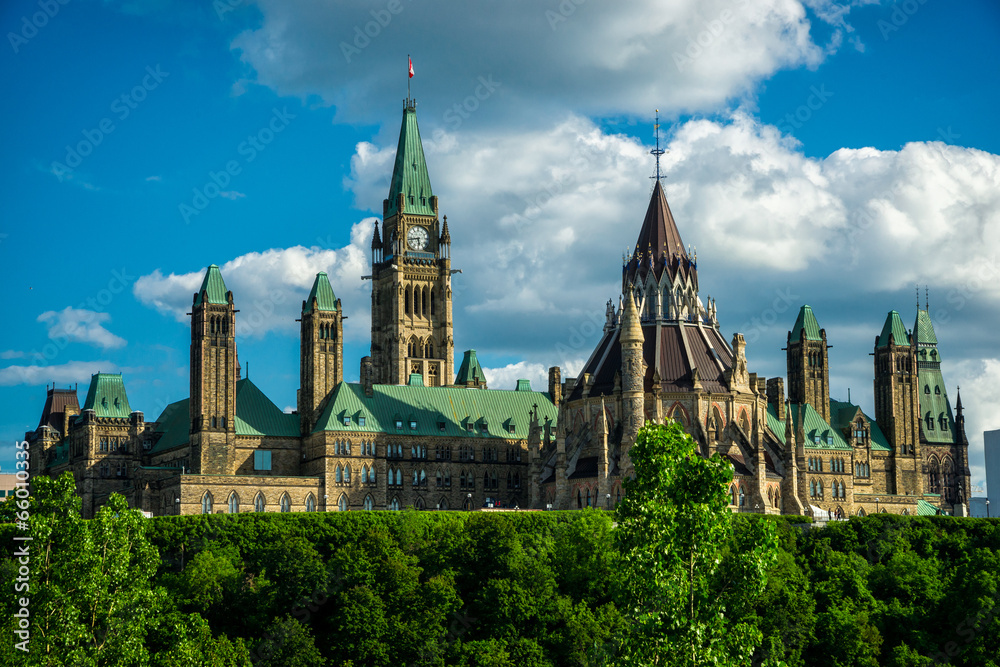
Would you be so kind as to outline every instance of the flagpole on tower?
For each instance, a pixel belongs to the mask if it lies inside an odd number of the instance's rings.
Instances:
[[[408,104],[410,99],[410,80],[412,77],[412,61],[410,56],[408,53],[408,67],[407,90],[407,98]]]

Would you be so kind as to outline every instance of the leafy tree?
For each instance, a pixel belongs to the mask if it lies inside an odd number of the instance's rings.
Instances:
[[[747,522],[745,532],[734,539],[733,522],[725,490],[733,470],[718,454],[706,459],[698,454],[696,444],[676,422],[642,427],[630,454],[636,477],[625,481],[625,495],[616,512],[618,525],[615,535],[620,561],[620,607],[631,622],[620,639],[620,662],[630,665],[748,665],[755,648],[761,643],[761,633],[756,625],[738,617],[764,589],[767,570],[775,560],[776,538],[770,521]]]
[[[320,667],[326,663],[315,645],[313,637],[308,627],[287,615],[276,619],[268,628],[263,639],[257,645],[254,652],[255,664],[259,667]]]

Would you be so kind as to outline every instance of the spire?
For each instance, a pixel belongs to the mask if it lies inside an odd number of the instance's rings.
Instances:
[[[309,295],[304,303],[302,313],[308,313],[313,312],[313,304],[316,304],[315,311],[323,311],[332,312],[337,310],[337,300],[327,275],[325,272],[319,272],[316,277]]]
[[[622,317],[622,331],[620,339],[622,342],[637,341],[644,341],[639,314],[632,294],[632,290],[628,289],[626,292],[625,308]]]
[[[443,225],[440,240],[441,243],[446,244],[451,244],[451,239],[450,234],[448,226],[447,216],[443,216]]]
[[[655,109],[656,113],[654,127],[656,138],[656,148],[650,151],[650,154],[655,156],[656,168],[655,175],[654,177],[658,184],[662,177],[660,171],[660,158],[666,151],[660,148],[659,139],[659,132],[658,109]]]
[[[957,417],[960,418],[962,417],[963,407],[960,392],[960,387],[957,387],[956,408]]]
[[[228,303],[226,286],[222,278],[220,270],[217,265],[213,264],[208,267],[200,289],[195,296],[194,305],[199,305],[203,303],[223,305]]]
[[[910,339],[908,334],[897,311],[893,310],[888,313],[883,329],[876,343],[877,348],[885,347],[889,345],[889,338],[891,334],[895,344],[903,346],[910,344]]]
[[[923,347],[932,346],[936,346],[938,342],[931,319],[927,310],[918,309],[917,315],[913,331],[919,346]]]
[[[666,199],[661,182],[657,180],[655,184],[635,247],[626,267],[625,283],[641,283],[640,277],[644,277],[650,267],[659,276],[665,268],[670,271],[671,277],[679,270],[689,270],[696,275],[696,269],[684,245]]]
[[[373,240],[372,238],[371,248],[373,251],[381,248],[382,243],[377,221],[376,223],[375,221],[374,226]]]
[[[404,195],[404,208],[407,213],[426,215],[435,215],[431,202],[433,196],[417,121],[415,106],[408,104],[404,110],[388,199],[388,205],[385,211],[385,217],[398,213],[399,196]]]
[[[800,310],[792,330],[789,340],[792,341],[811,340],[816,341],[822,340],[820,333],[820,328],[812,310],[809,305],[803,305]]]

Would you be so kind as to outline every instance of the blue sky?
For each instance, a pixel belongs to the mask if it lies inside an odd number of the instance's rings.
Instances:
[[[833,394],[871,408],[871,345],[890,308],[913,323],[915,284],[929,286],[951,398],[960,383],[969,421],[974,483],[982,484],[981,430],[1000,427],[1000,361],[997,357],[1000,134],[995,118],[1000,74],[1000,10],[994,2],[694,1],[617,3],[468,3],[442,14],[434,4],[414,2],[113,2],[4,2],[0,17],[5,37],[0,63],[4,81],[0,252],[5,272],[2,311],[10,314],[0,344],[0,469],[12,467],[14,442],[37,424],[47,382],[85,386],[96,370],[123,371],[132,406],[153,420],[165,404],[187,396],[189,331],[183,314],[205,265],[218,263],[241,311],[239,354],[252,379],[282,408],[293,405],[298,377],[297,310],[317,270],[328,270],[348,316],[345,367],[351,380],[368,345],[367,251],[371,224],[387,191],[406,80],[406,55],[415,59],[414,89],[433,185],[452,226],[456,280],[456,349],[475,347],[495,386],[511,387],[518,376],[540,385],[549,364],[576,371],[596,340],[594,321],[620,289],[619,254],[634,240],[649,196],[653,107],[661,111],[667,192],[684,240],[698,247],[702,296],[716,297],[724,333],[745,332],[751,369],[769,376],[784,374],[783,341],[799,305],[809,302],[830,336]],[[197,192],[217,193],[194,215]]]

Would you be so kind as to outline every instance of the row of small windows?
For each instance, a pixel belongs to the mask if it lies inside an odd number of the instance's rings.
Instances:
[[[947,417],[944,412],[939,414],[937,421],[941,431],[946,431],[949,427],[949,422]],[[927,430],[931,431],[935,430],[935,420],[930,411],[925,414],[925,422]]]
[[[732,484],[729,490],[730,494],[730,504],[739,507],[745,507],[747,503],[747,498],[745,490],[741,484]],[[768,487],[767,493],[768,497],[768,503],[771,507],[780,508],[780,491],[774,487]]]
[[[229,328],[228,317],[214,316],[209,318],[209,329],[211,334],[228,334]]]
[[[318,337],[321,339],[335,339],[337,331],[334,323],[321,323],[318,328]]]
[[[122,453],[128,453],[128,444],[129,438],[125,436],[102,436],[99,441],[99,451],[103,452]]]
[[[430,359],[434,358],[434,344],[432,338],[427,338],[424,342],[415,337],[412,337],[408,343],[407,348],[407,356],[413,358],[426,358]]]
[[[866,463],[857,462],[855,465],[855,471],[854,473],[856,477],[863,477],[865,478],[870,477],[871,473],[870,468],[870,464]]]
[[[829,472],[845,472],[845,461],[843,458],[831,457],[829,461]],[[824,460],[820,457],[810,457],[808,460],[808,471],[823,472],[824,470]]]
[[[101,397],[101,404],[103,408],[108,408],[109,406],[107,397]],[[113,402],[112,401],[114,407],[117,408],[121,407],[121,402],[118,397],[114,397]]]
[[[583,490],[578,488],[578,494],[577,502],[580,509],[587,507],[597,507],[599,502],[598,493],[596,490],[592,493],[590,489]],[[620,488],[616,489],[615,502],[616,507],[619,502],[620,502],[621,496]],[[606,504],[611,503],[606,499]],[[610,510],[610,507],[605,508]]]
[[[240,497],[234,490],[229,496],[227,502],[228,512],[234,514],[240,512]],[[212,514],[214,499],[212,493],[206,491],[202,498],[202,514]],[[253,505],[255,512],[266,512],[267,503],[263,492],[258,492],[254,498]],[[281,512],[290,512],[292,507],[291,499],[287,493],[283,493],[279,500],[279,508]],[[316,497],[310,492],[306,498],[305,507],[308,512],[316,512]]]
[[[419,286],[407,286],[405,290],[404,299],[404,313],[407,315],[412,315],[416,317],[426,317],[435,315],[436,308],[434,292],[431,288]]]
[[[128,469],[126,464],[123,462],[117,464],[115,468],[115,477],[124,478],[128,477]],[[106,478],[111,477],[111,465],[107,462],[102,462],[99,467],[99,473],[102,478]]]
[[[822,354],[818,352],[809,352],[808,358],[809,366],[816,367],[822,367]]]
[[[934,394],[937,395],[941,395],[941,387],[936,385],[934,389]],[[930,387],[929,385],[925,385],[924,392],[929,395],[931,392]]]

